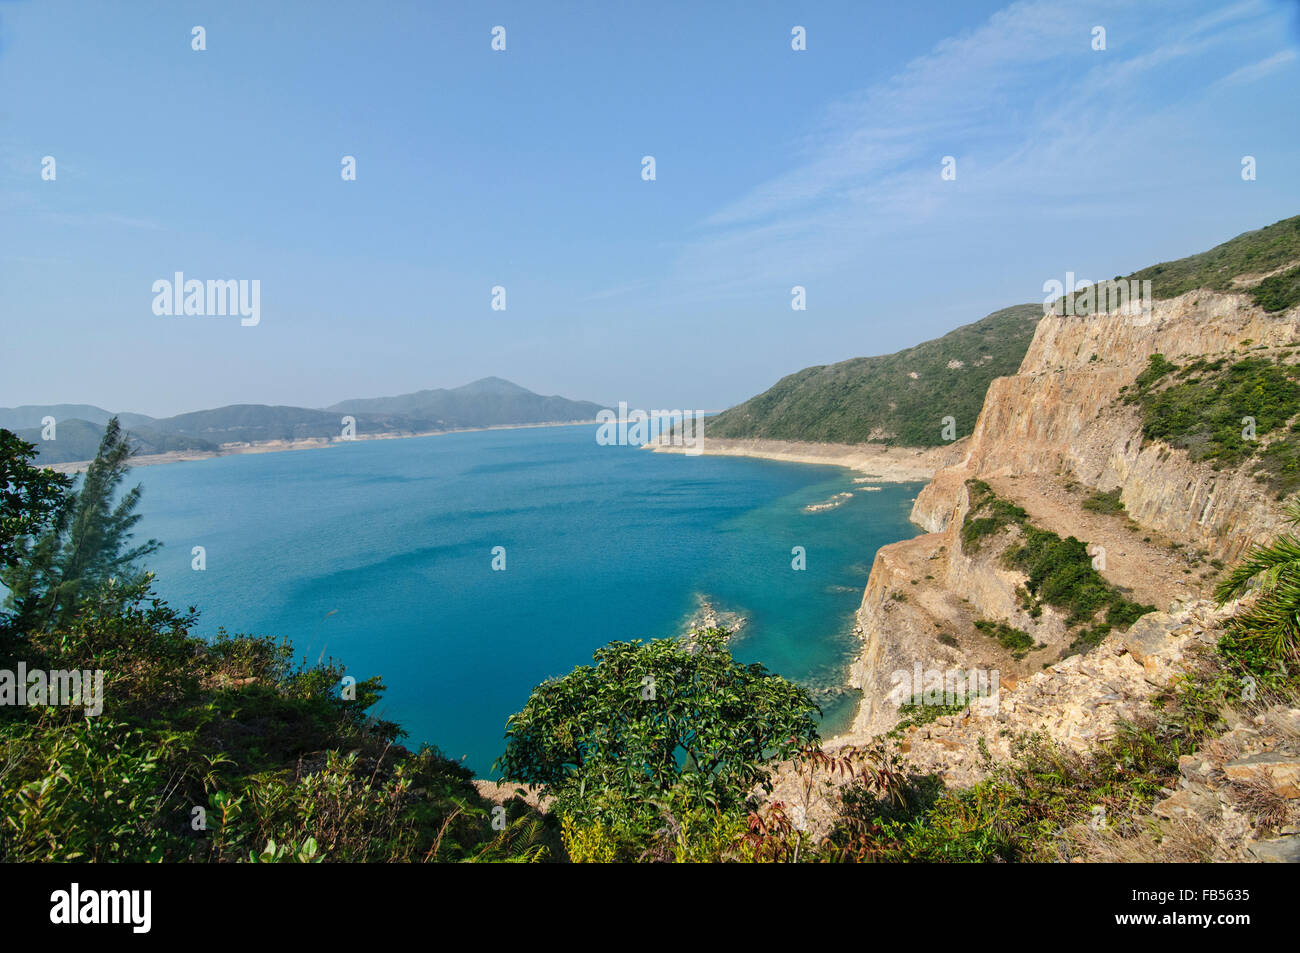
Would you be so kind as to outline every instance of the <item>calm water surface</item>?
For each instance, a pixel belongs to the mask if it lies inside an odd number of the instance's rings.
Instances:
[[[806,514],[803,507],[861,487],[847,469],[739,458],[691,457],[596,444],[594,425],[495,431],[339,444],[326,449],[249,455],[139,468],[131,477],[145,485],[138,536],[166,543],[151,560],[160,593],[176,605],[200,608],[199,633],[226,631],[287,637],[310,662],[324,654],[342,660],[357,679],[381,675],[388,689],[375,714],[402,723],[412,746],[429,741],[485,776],[501,750],[504,723],[540,681],[591,661],[592,650],[609,641],[677,635],[703,595],[719,609],[741,613],[748,621],[732,648],[737,658],[762,664],[811,688],[824,710],[823,735],[851,722],[857,695],[840,687],[856,646],[851,624],[877,547],[918,533],[906,517],[920,484],[886,485],[879,492],[858,492],[836,509]],[[207,571],[191,570],[191,547],[206,547]],[[807,571],[791,570],[793,546],[807,549]],[[506,571],[492,571],[492,548],[506,547]]]

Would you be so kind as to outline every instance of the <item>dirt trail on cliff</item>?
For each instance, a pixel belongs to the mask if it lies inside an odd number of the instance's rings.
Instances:
[[[1088,544],[1090,554],[1100,547],[1104,550],[1104,567],[1098,570],[1109,582],[1127,591],[1134,600],[1166,609],[1172,601],[1211,597],[1217,570],[1190,548],[1174,546],[1175,541],[1155,531],[1132,523],[1125,514],[1095,513],[1082,506],[1089,495],[1089,489],[1080,485],[1072,489],[1056,480],[1038,475],[989,476],[985,479],[998,495],[1023,507],[1034,524],[1064,537],[1073,536]]]

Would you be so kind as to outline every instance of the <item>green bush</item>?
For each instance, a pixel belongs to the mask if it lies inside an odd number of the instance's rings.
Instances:
[[[210,641],[188,634],[193,617],[177,615],[157,602],[111,615],[86,613],[69,629],[31,635],[4,664],[24,661],[30,669],[102,669],[105,673],[104,712],[89,719],[78,709],[29,706],[0,708],[0,840],[0,857],[10,860],[219,861],[261,859],[271,841],[278,859],[377,861],[502,858],[531,859],[540,855],[542,832],[536,820],[516,815],[504,830],[495,829],[466,769],[430,748],[414,754],[394,743],[401,729],[365,715],[384,690],[377,678],[358,681],[355,698],[343,698],[338,687],[343,669],[332,662],[304,668],[290,664],[290,647],[264,638],[220,636]],[[195,807],[207,811],[206,829],[194,830]]]
[[[1022,659],[1035,645],[1034,640],[1026,631],[1011,627],[1007,622],[982,619],[973,623],[978,630],[995,639],[1005,648],[1009,650],[1015,658]]]
[[[1300,449],[1286,425],[1300,413],[1300,367],[1262,358],[1248,358],[1237,362],[1197,360],[1179,368],[1156,353],[1125,397],[1125,402],[1139,404],[1143,421],[1143,435],[1186,450],[1194,461],[1210,460],[1221,466],[1238,466],[1250,460],[1257,468],[1261,479],[1283,496],[1300,486]],[[1245,439],[1243,418],[1254,417],[1255,439]]]
[[[659,844],[666,804],[673,802],[693,810],[705,804],[729,817],[743,816],[748,790],[766,778],[769,761],[789,757],[817,741],[816,708],[806,690],[754,664],[742,666],[726,652],[727,631],[715,628],[694,632],[689,640],[613,642],[595,652],[595,663],[538,685],[521,711],[507,720],[507,747],[497,766],[507,780],[540,785],[556,799],[556,810],[570,821],[572,837],[594,838],[621,859],[636,859]]]
[[[1009,546],[1003,554],[1004,564],[1024,572],[1028,576],[1020,602],[1037,618],[1042,603],[1065,612],[1069,626],[1091,626],[1080,633],[1070,648],[1071,652],[1085,651],[1099,643],[1113,628],[1123,628],[1156,607],[1134,602],[1105,580],[1093,566],[1086,544],[1074,537],[1062,538],[1053,532],[1037,528],[1031,523],[1025,510],[997,496],[986,482],[973,479],[967,481],[970,504],[961,532],[963,552],[977,552],[981,540],[1013,525],[1019,529],[1019,541]],[[1097,614],[1105,609],[1103,621],[1097,621]]]
[[[981,543],[985,538],[999,533],[1009,525],[1022,526],[1028,522],[1028,514],[1024,509],[995,495],[988,483],[977,479],[967,480],[969,500],[968,512],[961,531],[962,552],[969,554],[977,553]]]
[[[1272,313],[1282,312],[1300,304],[1300,266],[1265,279],[1252,289],[1251,293],[1257,304],[1266,311]]]
[[[1109,491],[1099,491],[1095,492],[1082,502],[1082,506],[1086,510],[1107,515],[1118,515],[1123,513],[1125,508],[1121,498],[1123,492],[1119,487]]]

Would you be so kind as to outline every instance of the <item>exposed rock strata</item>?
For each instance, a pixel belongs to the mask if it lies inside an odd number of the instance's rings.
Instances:
[[[1095,543],[1078,529],[1085,513],[1069,504],[1068,484],[1086,491],[1119,489],[1131,524],[1117,518],[1108,526],[1092,521],[1094,532],[1105,532],[1113,566],[1102,575],[1134,592],[1134,598],[1165,608],[1201,579],[1178,562],[1177,545],[1228,562],[1255,542],[1273,536],[1283,525],[1277,504],[1245,467],[1218,472],[1159,442],[1144,441],[1137,409],[1121,403],[1121,389],[1132,384],[1155,352],[1177,361],[1198,357],[1271,355],[1300,341],[1300,311],[1272,317],[1257,309],[1245,295],[1196,292],[1156,303],[1150,315],[1045,316],[1016,375],[993,380],[963,458],[938,472],[915,500],[912,517],[928,534],[882,548],[877,554],[858,616],[858,631],[865,645],[852,670],[852,683],[864,696],[855,724],[843,740],[859,742],[890,728],[899,716],[886,701],[894,671],[914,666],[988,664],[1016,676],[1058,658],[1065,625],[1049,608],[1031,620],[1016,592],[1025,577],[1003,566],[998,556],[1005,546],[983,547],[975,556],[962,553],[959,532],[970,506],[966,480],[978,477],[1030,511],[1036,525]],[[975,618],[999,619],[1030,632],[1042,648],[1017,663],[990,640],[971,632]]]

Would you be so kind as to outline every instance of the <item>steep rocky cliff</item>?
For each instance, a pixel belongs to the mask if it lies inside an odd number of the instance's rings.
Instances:
[[[1071,476],[1086,486],[1102,489],[1121,488],[1126,511],[1140,524],[1185,538],[1226,559],[1234,556],[1252,541],[1278,528],[1277,507],[1263,494],[1247,468],[1220,471],[1190,461],[1187,453],[1143,438],[1137,409],[1119,403],[1121,388],[1131,386],[1154,353],[1174,361],[1227,356],[1271,356],[1300,343],[1300,320],[1294,310],[1281,316],[1265,314],[1245,295],[1198,291],[1156,303],[1150,315],[1044,316],[1017,375],[992,382],[962,467],[968,474]],[[952,475],[936,480],[919,499],[914,517],[929,529],[939,529],[953,514]]]
[[[1300,340],[1300,308],[1268,315],[1246,294],[1197,291],[1159,302],[1147,314],[1051,315],[1042,318],[1018,374],[993,380],[962,460],[936,474],[914,502],[913,520],[931,532],[879,550],[857,619],[864,648],[853,670],[853,682],[865,695],[849,739],[859,741],[888,729],[899,719],[891,694],[903,669],[960,666],[996,669],[1014,681],[1070,655],[1067,620],[1050,607],[1033,607],[1024,595],[1025,573],[1007,567],[1002,556],[1018,537],[1014,528],[977,553],[964,551],[960,532],[970,510],[969,480],[978,479],[1028,512],[1034,526],[1085,541],[1100,573],[1132,599],[1164,609],[1172,602],[1207,596],[1215,567],[1280,529],[1281,517],[1276,496],[1262,485],[1251,463],[1225,467],[1144,436],[1141,409],[1122,400],[1156,353],[1173,362],[1258,357],[1294,362]],[[1019,658],[973,625],[978,620],[1001,621],[1032,636],[1033,646]],[[1116,490],[1124,507],[1121,515],[1093,513],[1083,506],[1091,492]]]

